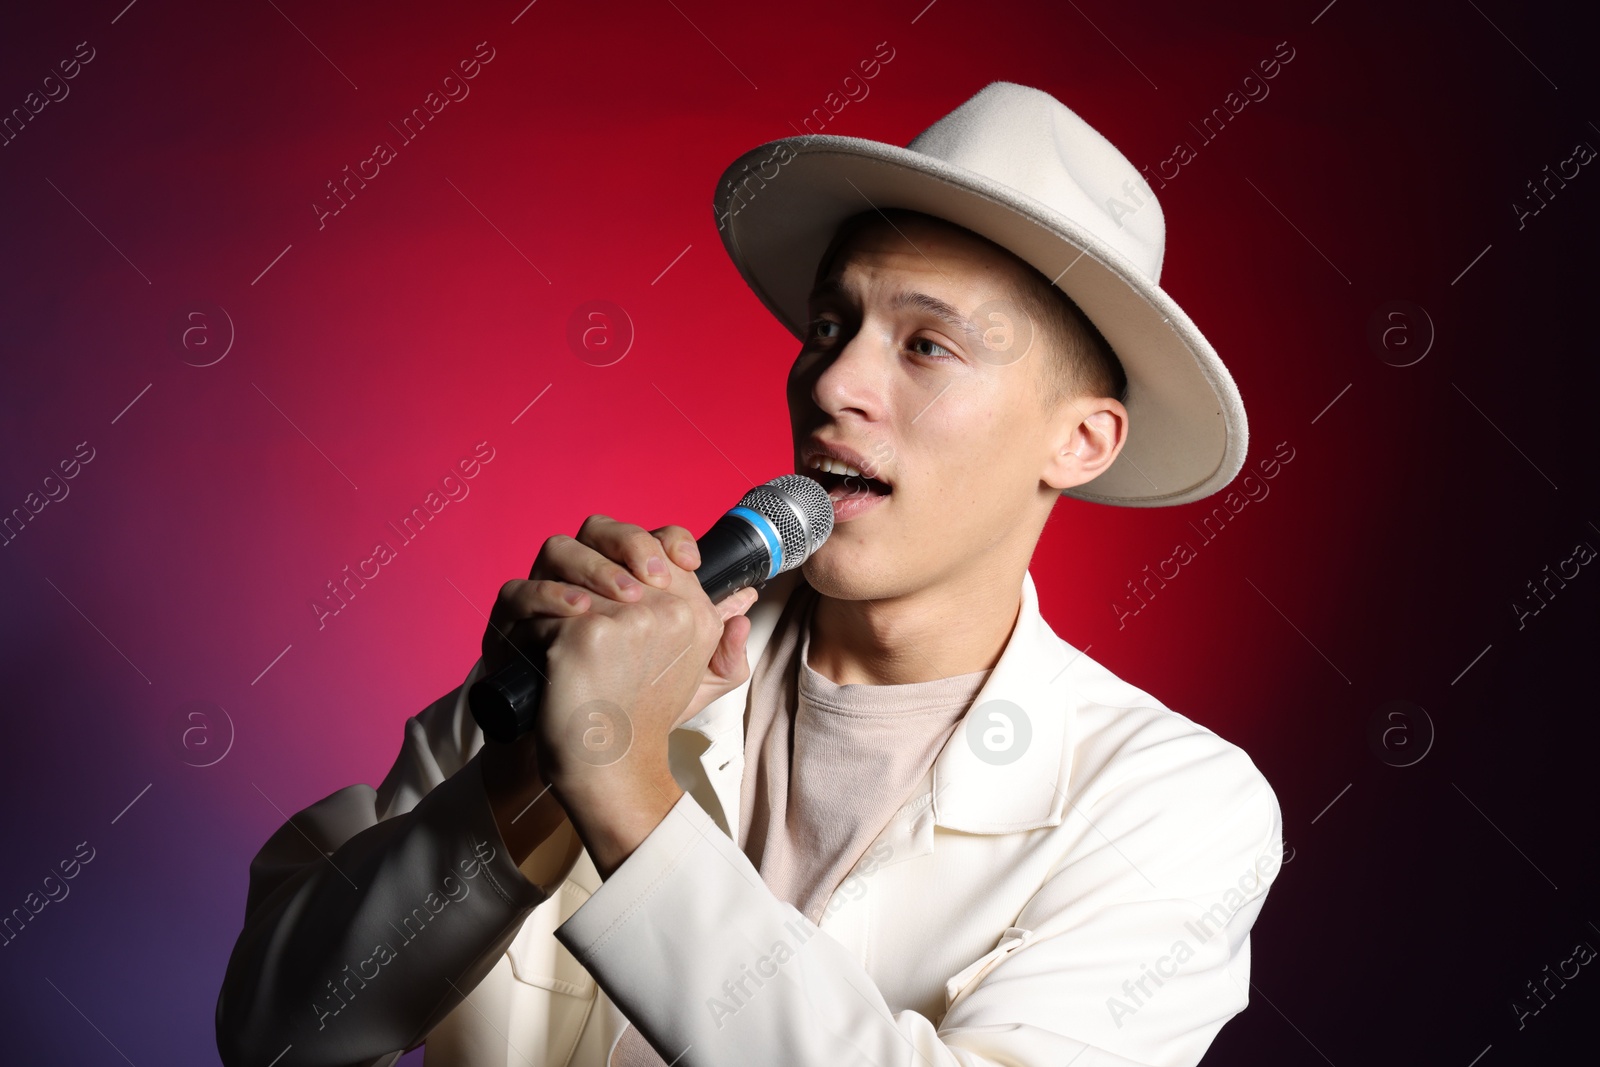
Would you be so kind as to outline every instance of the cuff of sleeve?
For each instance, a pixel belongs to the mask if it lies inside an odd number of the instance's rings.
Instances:
[[[741,1067],[748,1064],[903,1063],[906,1040],[868,974],[851,954],[770,891],[746,856],[687,792],[635,850],[553,933],[650,1044],[670,1063],[693,1047],[695,1062],[710,1067]],[[752,998],[747,987],[727,992],[742,973],[755,979],[758,991]],[[761,960],[782,965],[782,972],[763,970]],[[949,1057],[924,1061],[950,1064]]]
[[[433,827],[439,840],[460,840],[462,855],[458,865],[464,873],[482,874],[485,881],[499,899],[518,912],[530,910],[547,900],[549,894],[522,874],[503,841],[484,784],[479,756],[474,756],[459,772],[447,778],[423,797],[414,808],[414,818]]]
[[[638,847],[555,932],[556,937],[579,959],[594,959],[607,940],[623,925],[637,917],[647,901],[687,862],[698,868],[727,864],[755,887],[766,888],[745,856],[687,791]],[[720,852],[720,858],[707,853]]]

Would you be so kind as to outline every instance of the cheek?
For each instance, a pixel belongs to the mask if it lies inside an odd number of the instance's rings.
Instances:
[[[1009,418],[995,416],[995,407],[971,401],[957,401],[937,420],[933,410],[918,422],[919,433],[916,447],[931,493],[954,507],[1006,496],[1014,483],[1022,452]],[[952,398],[948,394],[938,402],[943,404]]]
[[[925,476],[927,492],[918,494],[915,522],[936,524],[945,531],[946,544],[971,552],[1013,532],[1025,521],[1038,487],[1039,472],[1028,464],[1032,446],[1003,428],[987,433],[974,426],[969,433],[945,440],[946,458],[930,456]]]

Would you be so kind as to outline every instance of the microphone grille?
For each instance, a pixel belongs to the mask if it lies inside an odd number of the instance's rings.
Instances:
[[[798,567],[831,535],[834,518],[832,504],[828,494],[816,480],[802,475],[791,474],[781,476],[750,490],[738,503],[768,518],[778,531],[783,553],[781,572]]]

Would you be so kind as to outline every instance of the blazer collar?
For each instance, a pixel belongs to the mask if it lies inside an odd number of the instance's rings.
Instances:
[[[1032,574],[1024,573],[1019,615],[1000,659],[926,777],[934,824],[959,831],[996,834],[1057,825],[1063,820],[1072,744],[1071,677],[1067,670],[1082,654],[1057,636],[1040,614]],[[743,719],[750,684],[748,680],[677,727],[704,736],[709,742],[699,759],[723,809],[721,822],[737,840],[740,783],[743,769]],[[769,581],[748,614],[752,624],[746,652],[753,665],[765,651],[785,602],[801,579],[796,570]],[[1009,763],[994,762],[995,750],[1021,750]]]

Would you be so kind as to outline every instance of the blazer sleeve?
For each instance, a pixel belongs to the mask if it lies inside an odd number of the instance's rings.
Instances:
[[[991,952],[949,980],[942,1019],[890,1008],[857,958],[770,892],[748,859],[687,793],[625,862],[554,932],[666,1061],[689,1067],[782,1063],[799,1067],[862,1063],[901,1067],[1186,1067],[1197,1063],[1223,1024],[1247,1004],[1250,930],[1281,857],[1281,816],[1275,795],[1241,750],[1211,736],[1140,782],[1124,781],[1094,797],[1078,796],[1062,827],[1076,820],[1075,840]]]
[[[216,1006],[215,1021],[219,1052],[226,1067],[388,1067],[425,1037],[491,970],[529,916],[551,893],[525,878],[501,839],[479,768],[483,738],[466,705],[466,690],[483,671],[480,658],[462,685],[406,721],[399,755],[379,787],[351,784],[295,814],[268,839],[250,864],[244,926],[231,955]]]

